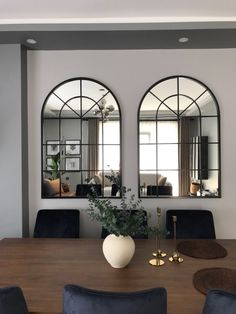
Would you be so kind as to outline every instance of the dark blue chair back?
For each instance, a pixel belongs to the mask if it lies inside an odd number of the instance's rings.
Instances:
[[[80,225],[80,214],[79,210],[71,209],[66,210],[52,209],[43,209],[38,211],[35,225],[34,234],[34,238],[79,238]]]
[[[177,238],[194,239],[194,238],[209,239],[215,239],[215,230],[213,216],[211,211],[207,210],[184,210],[179,209],[175,210],[166,210],[166,222],[167,238],[174,238],[173,216],[177,216],[176,230],[176,234]]]
[[[147,239],[148,237],[148,235],[146,234],[138,234],[132,237],[135,239]],[[102,226],[101,237],[103,239],[105,239],[109,234],[109,232],[103,227]],[[145,219],[143,221],[143,226],[146,227],[147,225],[147,213],[144,209],[144,215]],[[131,214],[132,213],[133,214],[138,211],[137,210],[132,210]]]
[[[210,290],[207,295],[203,311],[203,314],[235,314],[236,312],[236,295],[228,292],[217,290]]]
[[[0,288],[0,313],[3,314],[28,314],[28,311],[25,299],[22,291],[21,288],[15,286],[11,286],[11,287]]]
[[[155,288],[147,290],[135,292],[107,292],[88,289],[74,285],[66,285],[64,288],[64,293],[63,306],[64,314],[129,314],[167,314],[167,294],[165,288]]]

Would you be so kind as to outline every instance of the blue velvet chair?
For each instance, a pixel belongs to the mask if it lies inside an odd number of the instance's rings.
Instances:
[[[148,237],[148,235],[146,234],[138,234],[132,237],[135,239],[147,239]],[[101,238],[104,239],[109,235],[109,232],[103,227],[102,226]],[[147,225],[147,213],[144,209],[144,215],[145,219],[143,221],[143,226],[146,227]],[[138,211],[136,210],[132,210],[132,214],[133,214]]]
[[[217,290],[210,290],[207,295],[203,311],[203,314],[235,314],[236,312],[236,295],[228,292]]]
[[[93,290],[74,285],[67,285],[64,287],[63,306],[63,313],[66,314],[133,314],[167,314],[167,294],[165,288],[155,288],[147,290],[135,292],[108,292]]]
[[[177,216],[176,231],[176,237],[179,238],[192,239],[196,238],[207,239],[215,239],[215,230],[213,216],[211,211],[207,210],[183,210],[179,209],[175,210],[166,210],[166,222],[167,238],[174,238],[173,223],[173,216]]]
[[[0,313],[3,314],[28,314],[28,311],[25,299],[22,291],[21,288],[14,286],[10,286],[12,287],[8,287],[0,288]]]
[[[34,238],[79,238],[80,226],[80,214],[79,210],[72,209],[68,210],[62,209],[64,210],[54,209],[43,209],[38,211],[35,225],[34,234]]]

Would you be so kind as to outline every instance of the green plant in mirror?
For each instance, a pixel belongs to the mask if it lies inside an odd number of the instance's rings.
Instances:
[[[60,152],[55,155],[51,156],[50,160],[51,164],[47,166],[50,168],[51,168],[50,174],[52,178],[52,179],[56,179],[60,177],[59,166],[60,168]]]
[[[121,188],[121,178],[120,173],[117,172],[117,173],[113,170],[111,170],[111,174],[109,175],[105,175],[106,178],[111,182],[116,185],[118,190],[122,189]]]

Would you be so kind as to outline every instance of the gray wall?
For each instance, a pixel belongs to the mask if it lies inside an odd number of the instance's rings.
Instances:
[[[236,238],[235,222],[236,218],[235,201],[235,188],[236,166],[235,160],[236,150],[234,131],[235,127],[236,108],[235,104],[236,68],[236,49],[221,49],[157,50],[130,50],[84,51],[28,51],[28,68],[29,126],[30,130],[29,137],[30,227],[32,233],[37,210],[41,208],[76,208],[83,209],[89,206],[86,199],[54,200],[41,199],[40,172],[40,114],[43,103],[49,91],[62,81],[74,77],[88,77],[96,79],[108,86],[115,94],[120,104],[122,119],[122,172],[123,182],[126,186],[131,187],[133,192],[137,195],[138,189],[138,159],[137,136],[137,113],[139,104],[143,95],[150,86],[159,80],[168,76],[177,75],[186,75],[198,79],[207,85],[215,95],[219,103],[221,112],[222,164],[222,199],[206,199],[143,199],[143,206],[153,214],[149,224],[156,224],[156,206],[161,207],[163,211],[163,225],[165,210],[170,208],[197,209],[211,209],[214,215],[217,238]],[[89,220],[85,212],[81,213],[81,237],[92,237],[100,235],[100,228],[96,223]]]
[[[235,202],[235,186],[236,166],[235,162],[236,148],[234,135],[236,110],[235,102],[236,70],[236,49],[182,50],[151,50],[87,51],[28,51],[28,96],[29,100],[28,109],[29,141],[27,146],[27,121],[25,74],[25,53],[19,45],[0,45],[0,153],[1,158],[0,167],[1,178],[0,185],[0,237],[9,237],[21,236],[23,232],[27,234],[28,207],[27,196],[28,187],[27,182],[29,169],[29,181],[30,228],[31,234],[34,226],[37,210],[41,208],[86,208],[89,203],[85,200],[51,200],[41,199],[41,134],[41,124],[40,117],[42,105],[49,91],[62,81],[72,77],[84,76],[99,80],[111,88],[117,97],[121,107],[122,119],[123,150],[122,159],[124,184],[132,188],[133,192],[137,195],[137,173],[138,169],[137,156],[137,111],[140,100],[146,90],[155,82],[165,77],[178,74],[192,76],[202,81],[213,91],[219,103],[221,112],[222,166],[222,199],[172,199],[144,200],[143,205],[154,214],[150,224],[155,224],[155,209],[158,205],[164,210],[170,208],[207,208],[213,211],[216,227],[217,238],[236,238],[235,221],[236,217]],[[81,236],[99,236],[100,226],[89,220],[86,214],[82,212],[81,219]],[[27,147],[29,148],[29,168],[27,167]]]
[[[27,197],[28,191],[27,134],[27,127],[26,78],[26,51],[19,45],[0,45],[0,161],[0,171],[1,175],[0,186],[0,237],[16,237],[28,234],[28,201]]]

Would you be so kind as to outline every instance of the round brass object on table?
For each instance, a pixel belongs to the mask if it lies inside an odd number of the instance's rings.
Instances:
[[[151,259],[149,262],[149,264],[153,266],[158,266],[156,267],[164,265],[165,262],[163,260],[156,258],[155,259]]]
[[[160,259],[161,258],[165,257],[167,254],[161,250],[159,249],[158,248],[157,252],[153,252],[152,255]]]
[[[170,262],[177,263],[182,263],[183,262],[183,258],[181,257],[180,256],[178,252],[173,252],[173,254],[169,259]]]

